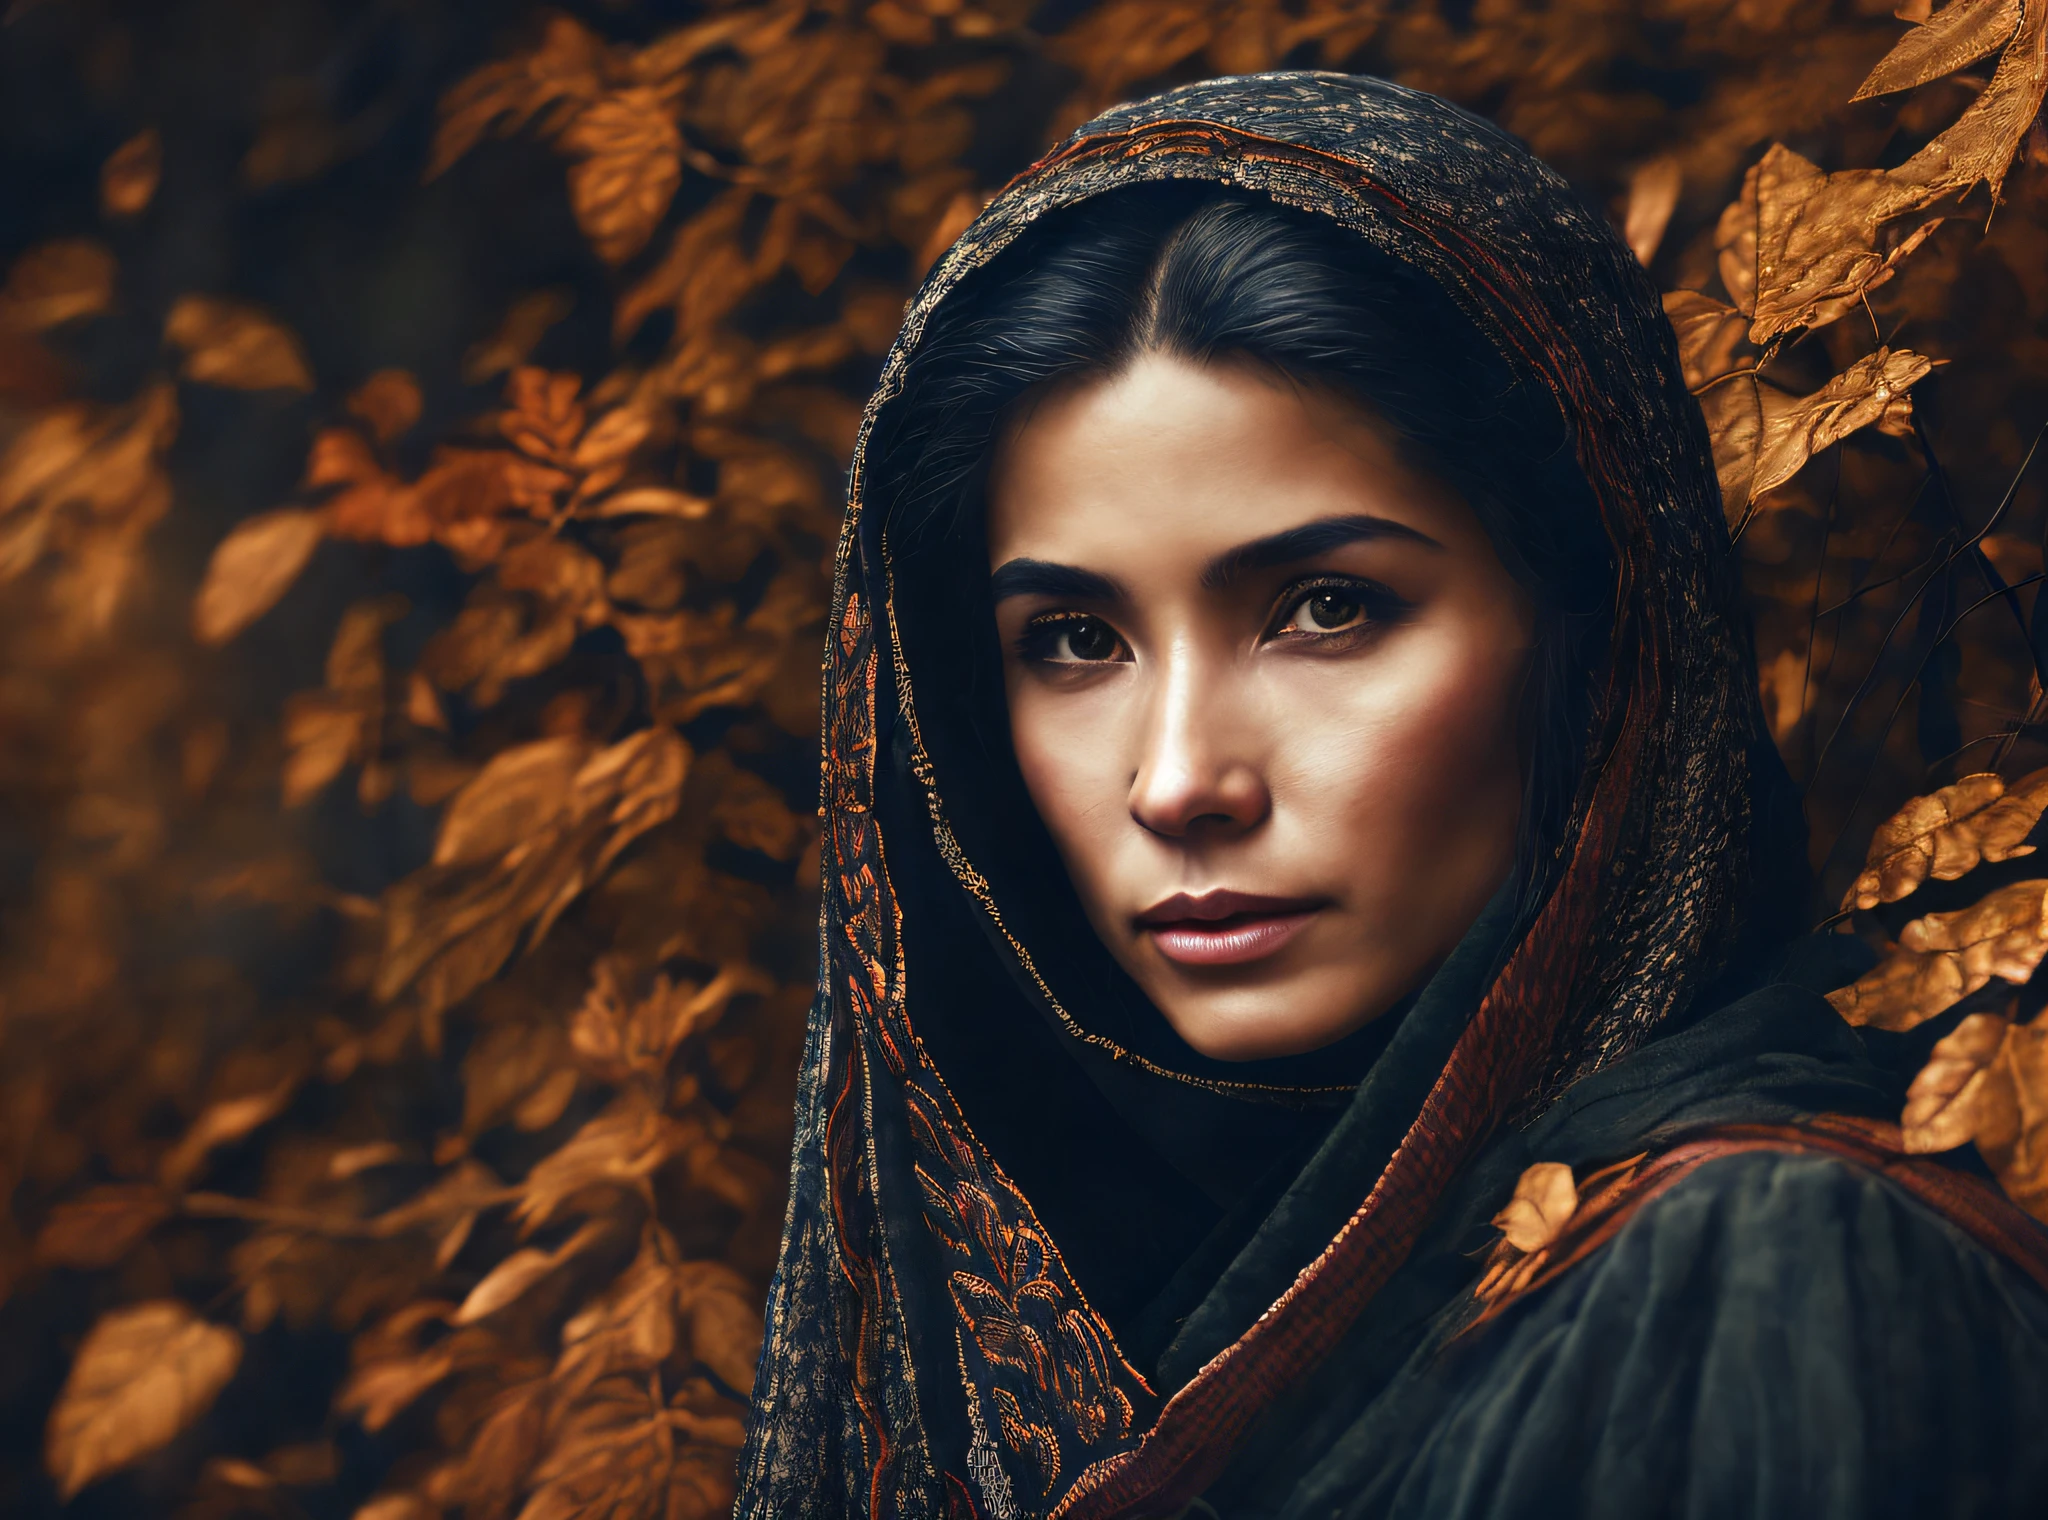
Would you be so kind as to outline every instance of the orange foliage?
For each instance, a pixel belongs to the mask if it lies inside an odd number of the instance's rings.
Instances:
[[[1959,781],[1888,824],[1861,877],[1854,856],[1884,808],[1964,770],[2042,762],[2041,490],[2021,462],[2048,413],[2048,149],[2036,119],[2048,80],[2048,22],[2014,0],[1957,0],[1907,26],[1884,0],[1412,5],[1360,0],[1100,0],[1047,36],[1022,0],[773,0],[676,7],[494,8],[490,38],[436,3],[390,23],[396,83],[364,64],[352,6],[291,0],[275,33],[223,40],[203,89],[163,30],[226,36],[219,7],[101,4],[13,9],[6,32],[120,127],[0,254],[0,725],[11,848],[0,953],[0,1286],[18,1323],[55,1327],[19,1342],[45,1468],[0,1475],[0,1506],[25,1515],[95,1491],[129,1514],[705,1517],[725,1510],[780,1216],[792,1075],[811,975],[818,653],[839,492],[860,404],[914,282],[1008,175],[1100,105],[1177,79],[1294,65],[1382,71],[1491,113],[1601,200],[1659,282],[1705,411],[1756,606],[1766,710],[1809,799],[1826,887],[1865,911],[2028,850],[2042,786]],[[2030,1025],[1962,1025],[1916,1087],[1908,1125],[1929,1150],[1976,1134],[2030,1203],[2042,1194]],[[1904,1027],[2042,959],[2038,882],[1902,930],[1865,1015]],[[400,259],[333,313],[345,253],[295,243],[297,263],[187,246],[237,196],[248,239],[330,204],[420,238],[473,230],[441,284]],[[455,324],[436,308],[555,226],[576,238]],[[1528,1179],[1504,1221],[1538,1252],[1578,1201],[1569,1177]],[[225,163],[218,126],[173,104],[208,91],[250,116]]]

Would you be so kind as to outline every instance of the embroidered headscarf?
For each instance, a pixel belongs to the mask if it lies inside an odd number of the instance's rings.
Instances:
[[[1491,1137],[1684,1013],[1729,955],[1752,884],[1756,806],[1782,782],[1761,723],[1708,442],[1654,289],[1620,240],[1558,178],[1498,129],[1442,101],[1371,78],[1290,72],[1193,84],[1094,119],[1001,193],[934,268],[912,303],[864,419],[838,551],[825,673],[820,978],[799,1075],[791,1198],[740,1479],[740,1517],[1170,1515],[1212,1481],[1261,1410],[1320,1363],[1404,1260],[1446,1189]],[[917,588],[899,585],[871,454],[935,312],[1047,213],[1129,186],[1204,180],[1324,218],[1434,282],[1526,383],[1555,399],[1612,557],[1611,632],[1593,698],[1584,771],[1538,905],[1486,914],[1352,1092],[1327,1092],[1282,1062],[1251,1075],[1193,1056],[1057,930],[1046,878],[1003,856],[1023,830],[988,799],[997,760],[940,737],[960,693],[919,679],[945,665],[904,619]],[[1141,1305],[1115,1302],[1122,1281],[1149,1273],[1141,1297],[1180,1298],[1175,1346],[1164,1358],[1132,1349]],[[1217,1217],[1249,1210],[1287,1219],[1253,1251]],[[1203,1179],[1235,1153],[1286,1175],[1235,1179],[1205,1199]],[[1348,1170],[1302,1168],[1315,1146],[1349,1156]],[[1219,1282],[1254,1313],[1217,1312]]]

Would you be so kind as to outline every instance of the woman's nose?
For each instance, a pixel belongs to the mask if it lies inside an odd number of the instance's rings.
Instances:
[[[1224,712],[1222,684],[1189,665],[1168,671],[1155,700],[1149,706],[1129,798],[1130,815],[1143,829],[1176,839],[1203,832],[1239,833],[1261,822],[1270,809],[1270,796],[1245,725]]]

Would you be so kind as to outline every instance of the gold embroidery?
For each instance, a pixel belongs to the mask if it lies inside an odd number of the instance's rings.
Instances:
[[[827,881],[834,899],[835,977],[852,1019],[855,1046],[873,1053],[901,1085],[926,1219],[945,1255],[970,1415],[969,1475],[995,1517],[1016,1513],[1015,1485],[1022,1483],[1044,1501],[1064,1471],[1077,1470],[1131,1436],[1139,1401],[1153,1402],[1152,1390],[1116,1349],[1108,1326],[1087,1303],[1026,1199],[976,1140],[908,1022],[900,945],[880,833],[871,810],[877,656],[863,601],[849,590],[836,617],[837,665],[828,706],[825,786],[831,799]],[[864,1094],[861,1103],[836,1106],[830,1122],[840,1204],[843,1231],[873,1224],[871,1121]],[[881,1276],[891,1270],[886,1260],[844,1239],[843,1259],[861,1305],[853,1359],[857,1382],[884,1379]],[[874,1425],[876,1479],[890,1455],[879,1412],[889,1399],[882,1389],[869,1386],[862,1403]]]

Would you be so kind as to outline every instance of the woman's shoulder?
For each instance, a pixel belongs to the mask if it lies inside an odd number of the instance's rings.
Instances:
[[[1757,1145],[1702,1160],[1632,1210],[1591,1251],[1461,1336],[1437,1359],[1446,1405],[1427,1452],[1408,1473],[1398,1513],[1611,1515],[1672,1512],[1771,1517],[2048,1513],[2048,1451],[2038,1437],[2048,1413],[2048,1297],[2023,1268],[1896,1178],[1837,1153]],[[1487,1470],[1505,1483],[1479,1508],[1451,1500]],[[1519,1493],[1548,1497],[1524,1507]]]
[[[2048,1293],[2014,1251],[1987,1237],[1983,1221],[1950,1200],[1976,1196],[1975,1181],[1958,1172],[1954,1193],[1824,1149],[1754,1143],[1711,1154],[1625,1214],[1578,1273],[1558,1275],[1560,1289],[1577,1275],[1576,1296],[1589,1309],[1629,1281],[1629,1298],[1648,1308],[1663,1304],[1718,1318],[1777,1305],[1779,1318],[1797,1305],[1806,1345],[1832,1324],[1845,1329],[1880,1313],[1893,1325],[1981,1322],[2048,1341]],[[1934,1163],[1924,1163],[1920,1177],[1935,1175]],[[2048,1378],[2048,1356],[2038,1368]],[[2035,1258],[2048,1241],[2044,1231]]]

